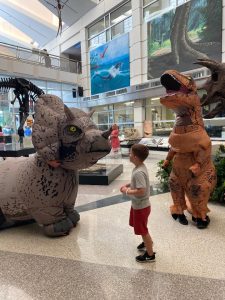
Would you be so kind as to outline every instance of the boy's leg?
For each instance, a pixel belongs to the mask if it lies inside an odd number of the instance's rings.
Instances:
[[[155,260],[155,252],[153,252],[152,244],[153,244],[151,237],[148,232],[148,234],[142,236],[143,239],[146,246],[146,250],[144,254],[142,255],[136,256],[136,261],[140,263],[150,262],[154,262]]]
[[[138,210],[134,210],[134,228],[135,234],[140,235],[141,235],[144,242],[144,244],[146,248],[146,252],[142,255],[140,255],[136,257],[136,261],[141,263],[146,262],[151,262],[155,261],[155,253],[153,252],[152,245],[152,240],[150,235],[149,234],[147,225],[148,221],[148,217],[150,213],[151,209],[150,206],[143,209]]]
[[[151,256],[154,254],[153,249],[153,244],[152,239],[149,233],[146,235],[142,236],[142,238],[144,242],[148,255]]]

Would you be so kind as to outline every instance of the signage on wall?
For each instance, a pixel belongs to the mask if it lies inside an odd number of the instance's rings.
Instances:
[[[90,51],[90,63],[91,85],[91,93],[92,95],[118,89],[125,87],[130,86],[130,68],[129,45],[129,35],[125,34],[105,44]]]
[[[159,78],[166,69],[175,69],[179,71],[186,71],[197,68],[193,63],[199,58],[207,58],[221,61],[222,55],[222,0],[192,0],[153,19],[147,24],[148,30],[148,79]]]

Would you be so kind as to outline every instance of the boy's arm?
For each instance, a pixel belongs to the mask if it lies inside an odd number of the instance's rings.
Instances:
[[[120,190],[122,193],[126,193],[127,188],[131,187],[130,186],[130,183],[129,183],[125,185],[123,185],[120,189]]]
[[[146,188],[140,188],[132,189],[128,187],[126,190],[126,195],[140,196],[144,196],[146,191]]]
[[[131,188],[130,187],[126,187],[125,190],[126,195],[134,196],[139,197],[140,197],[145,195],[147,186],[145,185],[147,184],[146,179],[146,174],[143,172],[138,172],[137,174],[136,172],[134,179],[135,183],[135,187]]]

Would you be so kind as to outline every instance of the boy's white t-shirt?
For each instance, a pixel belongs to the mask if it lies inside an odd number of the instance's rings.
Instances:
[[[130,188],[133,189],[141,188],[145,188],[145,194],[146,195],[137,197],[137,196],[130,195],[130,197],[132,201],[132,205],[133,209],[142,209],[151,205],[150,202],[149,198],[150,196],[150,185],[148,172],[146,167],[145,164],[141,164],[140,166],[134,168],[132,172]]]

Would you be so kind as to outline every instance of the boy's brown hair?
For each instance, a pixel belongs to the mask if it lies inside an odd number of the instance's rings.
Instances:
[[[148,147],[142,144],[134,144],[131,148],[132,151],[134,155],[138,157],[142,162],[147,158],[149,154],[149,150]]]

